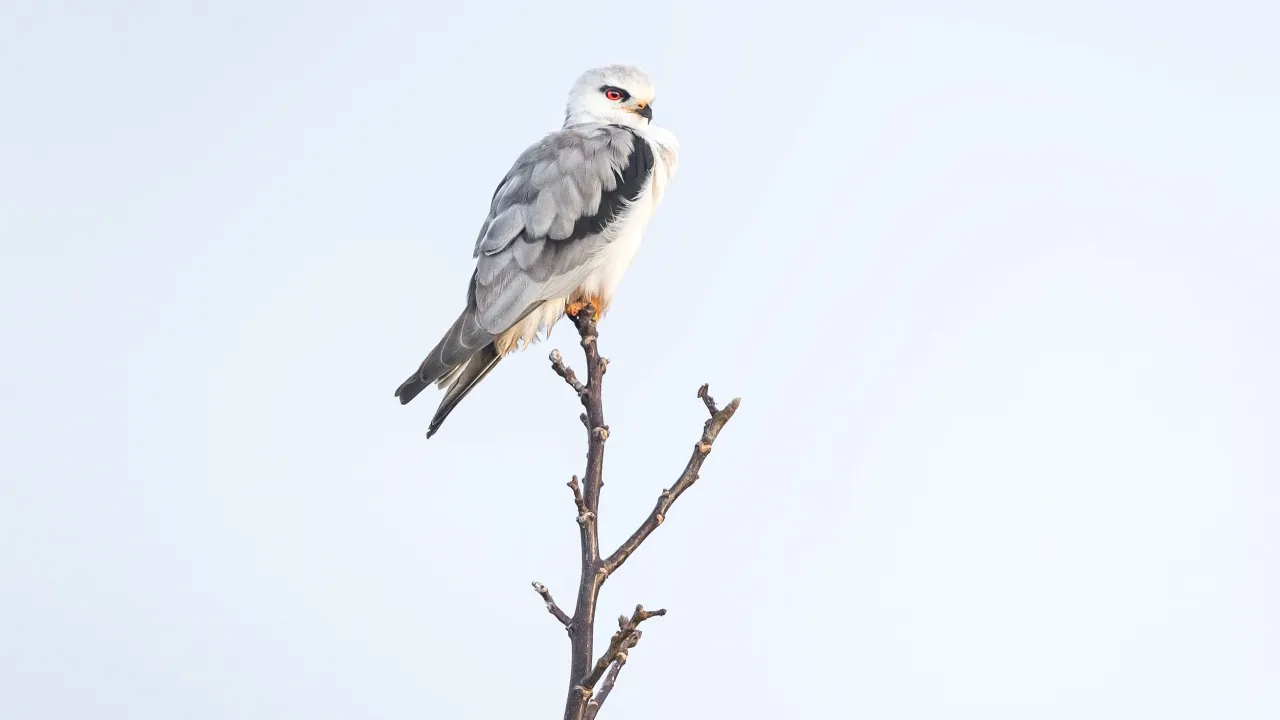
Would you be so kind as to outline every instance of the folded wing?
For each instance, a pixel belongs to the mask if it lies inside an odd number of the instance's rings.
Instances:
[[[494,192],[489,212],[473,248],[477,263],[468,291],[466,308],[421,364],[395,393],[404,405],[433,382],[449,387],[431,423],[429,438],[457,404],[502,359],[492,342],[543,302],[570,294],[585,277],[591,256],[612,240],[611,225],[626,205],[641,195],[655,160],[649,144],[629,129],[610,125],[580,125],[556,131],[522,153]]]
[[[655,163],[650,145],[629,129],[607,125],[574,126],[551,134],[522,154],[494,193],[488,218],[482,227],[473,253],[477,259],[475,289],[480,325],[496,334],[508,328],[543,301],[564,296],[571,292],[589,269],[587,260],[612,238],[608,228],[626,204],[638,198]]]

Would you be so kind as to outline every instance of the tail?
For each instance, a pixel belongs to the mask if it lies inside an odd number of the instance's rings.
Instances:
[[[429,386],[436,383],[450,387],[431,422],[428,438],[435,433],[445,418],[461,400],[500,360],[493,343],[494,336],[480,326],[470,302],[468,308],[460,315],[451,328],[421,363],[417,371],[400,385],[395,394],[404,406]]]
[[[501,359],[494,344],[490,343],[477,352],[460,370],[456,378],[450,386],[430,422],[426,438],[432,437],[437,431],[451,412],[471,390],[493,370]]]

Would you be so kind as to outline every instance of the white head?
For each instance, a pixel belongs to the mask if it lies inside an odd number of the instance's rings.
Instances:
[[[624,65],[613,65],[589,70],[582,74],[570,91],[566,111],[565,126],[591,122],[613,124],[637,128],[646,126],[652,121],[652,106],[654,95],[652,83],[646,74],[637,68]]]

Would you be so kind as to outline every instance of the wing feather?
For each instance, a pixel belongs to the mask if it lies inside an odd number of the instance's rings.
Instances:
[[[473,280],[478,322],[486,330],[496,335],[506,330],[540,302],[568,294],[581,280],[591,256],[612,238],[606,230],[625,206],[641,194],[655,163],[651,145],[628,128],[610,125],[585,125],[566,128],[549,135],[523,153],[494,192],[489,214],[476,241],[477,269]]]

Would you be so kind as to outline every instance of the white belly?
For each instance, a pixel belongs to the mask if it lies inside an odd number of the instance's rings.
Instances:
[[[632,263],[638,251],[652,211],[652,199],[646,195],[630,207],[627,215],[622,221],[615,237],[594,256],[590,270],[574,294],[586,297],[599,298],[603,307],[609,304],[626,271]]]
[[[674,140],[668,133],[661,136],[661,140],[667,140],[671,145],[664,144],[660,141],[656,143],[655,161],[648,189],[628,209],[613,240],[604,246],[596,256],[591,269],[581,282],[576,295],[599,298],[603,306],[608,307],[623,276],[635,258],[650,219],[660,202],[666,186],[675,170],[676,160]]]

